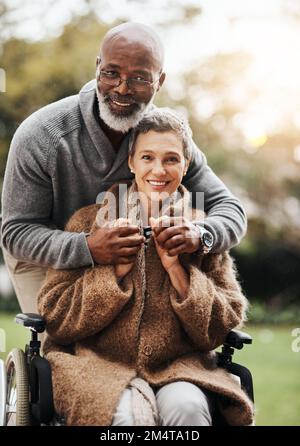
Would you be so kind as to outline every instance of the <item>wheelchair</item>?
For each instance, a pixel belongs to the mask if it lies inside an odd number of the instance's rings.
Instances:
[[[31,331],[31,338],[24,351],[17,348],[13,349],[8,355],[6,363],[0,359],[0,426],[18,426],[41,425],[60,426],[65,424],[63,419],[56,415],[54,409],[50,363],[40,355],[41,343],[38,339],[38,334],[44,332],[46,328],[45,320],[40,315],[29,313],[19,313],[14,320]],[[251,372],[246,367],[232,362],[232,357],[235,349],[241,350],[245,344],[252,344],[252,337],[248,334],[237,330],[233,330],[228,333],[221,352],[217,352],[217,366],[227,369],[229,373],[237,376],[241,386],[246,392],[254,403],[253,382]],[[213,425],[227,425],[217,414],[213,421]]]

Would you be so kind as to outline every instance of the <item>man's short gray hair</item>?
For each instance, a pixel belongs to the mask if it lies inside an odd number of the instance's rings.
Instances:
[[[186,160],[190,161],[192,154],[192,131],[186,119],[170,108],[165,107],[163,108],[154,108],[151,110],[146,112],[142,119],[132,131],[129,142],[129,155],[133,157],[135,150],[135,143],[139,134],[145,134],[152,130],[152,131],[164,133],[172,131],[181,139],[183,146],[183,154]]]

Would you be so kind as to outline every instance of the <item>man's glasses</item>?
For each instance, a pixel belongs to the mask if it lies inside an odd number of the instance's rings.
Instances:
[[[123,81],[126,82],[127,85],[130,90],[139,91],[144,91],[148,89],[154,85],[159,79],[158,79],[154,81],[153,82],[137,78],[131,78],[125,79],[121,78],[119,74],[118,73],[101,70],[100,69],[99,77],[101,82],[105,84],[113,87],[117,87],[120,86]]]

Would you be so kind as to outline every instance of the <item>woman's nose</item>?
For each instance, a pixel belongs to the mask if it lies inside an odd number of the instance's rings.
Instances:
[[[160,175],[165,173],[166,171],[164,166],[161,162],[157,161],[158,162],[155,162],[152,168],[152,172],[157,175]]]

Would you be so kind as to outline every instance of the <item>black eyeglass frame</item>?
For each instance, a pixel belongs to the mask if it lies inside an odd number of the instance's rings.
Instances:
[[[123,78],[119,75],[112,78],[109,78],[109,73],[105,70],[99,70],[99,80],[105,84],[114,87],[118,87],[123,83],[121,82],[126,82],[128,88],[135,91],[143,91],[151,87],[152,87],[159,81],[160,77],[157,79],[151,82],[152,81],[142,80],[138,80],[134,78],[131,77],[127,79]],[[132,82],[136,82],[139,84],[135,85],[132,85]],[[106,78],[101,76],[102,75],[107,76]]]

